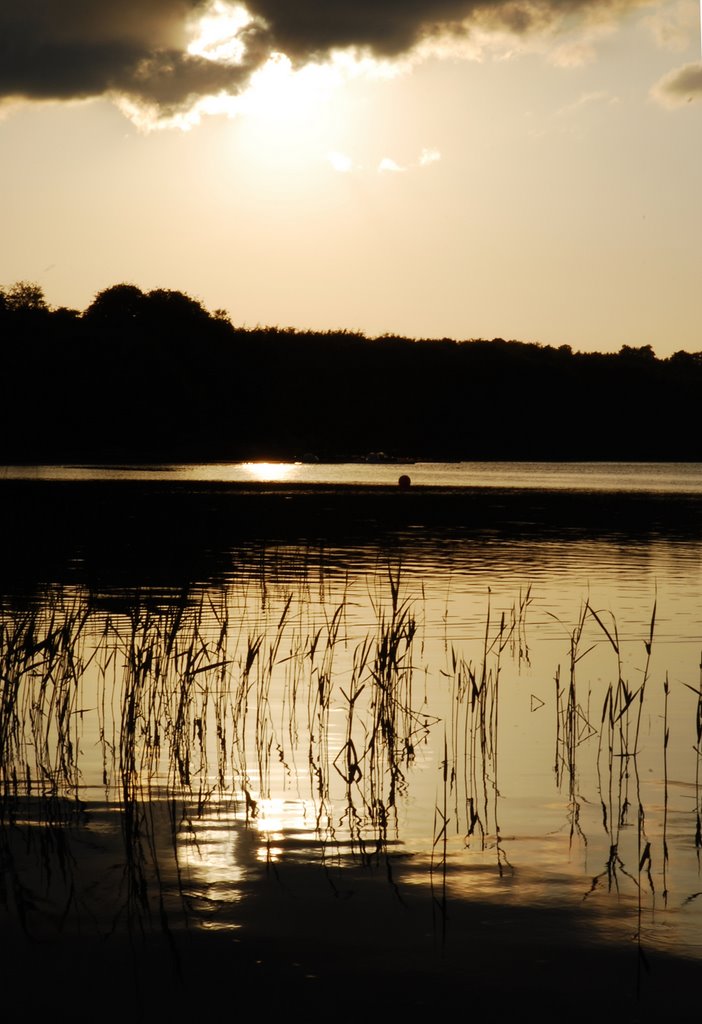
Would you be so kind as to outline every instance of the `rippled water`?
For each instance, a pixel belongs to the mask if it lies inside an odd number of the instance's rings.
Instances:
[[[42,559],[27,558],[24,578],[10,549],[3,601],[2,835],[5,881],[0,907],[3,935],[55,955],[93,930],[102,943],[126,930],[171,965],[172,936],[217,935],[236,939],[246,987],[264,964],[284,993],[375,977],[382,959],[386,979],[416,974],[427,993],[471,985],[476,1006],[489,1007],[506,947],[517,976],[513,1012],[525,992],[551,992],[556,1002],[543,1019],[561,1019],[560,999],[578,992],[589,1014],[605,998],[622,1019],[652,1019],[665,1003],[669,967],[702,957],[699,720],[702,644],[702,537],[692,504],[677,524],[675,503],[698,493],[700,467],[565,467],[552,489],[569,491],[586,477],[590,492],[628,491],[668,497],[664,530],[659,506],[612,505],[612,522],[588,527],[589,505],[541,501],[542,528],[514,487],[542,486],[554,467],[480,467],[478,484],[465,466],[409,468],[414,481],[498,488],[499,516],[426,525],[414,513],[373,523],[367,507],[316,497],[295,522],[295,536],[282,537],[286,494],[255,523],[261,493],[231,505],[207,489],[181,508],[171,492],[151,503],[153,475],[114,507],[113,491],[97,517],[94,490],[82,491],[66,516],[67,491],[39,490],[48,521],[91,523],[41,540]],[[239,468],[163,468],[149,472],[225,483],[250,470]],[[332,483],[337,467],[303,466],[305,481]],[[397,475],[397,466],[346,469],[346,486],[368,473]],[[52,469],[11,477],[52,487]],[[393,991],[386,1008],[414,1006],[415,995]],[[18,525],[14,547],[29,552],[33,534]],[[685,975],[677,991],[682,1004],[694,998]],[[195,982],[187,972],[181,997],[191,1000]],[[642,963],[656,967],[642,984]]]

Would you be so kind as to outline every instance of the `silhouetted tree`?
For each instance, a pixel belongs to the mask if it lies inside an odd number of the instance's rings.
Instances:
[[[59,307],[51,310],[51,319],[53,323],[64,327],[69,325],[73,326],[77,324],[81,316],[80,311],[67,307]]]
[[[11,312],[44,312],[49,310],[41,286],[35,283],[26,281],[18,281],[4,291],[4,300],[5,308]]]
[[[186,326],[201,325],[208,321],[209,315],[200,302],[181,291],[165,289],[156,289],[149,292],[143,299],[140,311],[144,319],[150,326],[158,328],[161,333],[166,333],[170,330],[175,329],[179,330]]]
[[[627,359],[634,359],[642,361],[654,361],[656,357],[651,345],[647,345],[639,347],[635,347],[626,345],[622,345],[619,355]]]
[[[702,369],[702,352],[689,353],[685,351],[681,350],[674,353],[668,360],[669,364],[677,368],[684,369],[688,369],[693,372]]]
[[[390,335],[373,339],[351,331],[314,332],[274,327],[251,330],[232,326],[224,311],[208,312],[199,301],[182,292],[161,288],[146,292],[126,282],[99,292],[83,315],[67,309],[48,311],[40,288],[23,282],[0,291],[0,309],[4,380],[31,381],[31,416],[23,387],[7,387],[0,408],[0,452],[5,459],[136,458],[194,459],[285,458],[312,451],[325,458],[355,457],[382,450],[395,457],[477,459],[697,459],[702,457],[699,398],[702,382],[702,353],[679,352],[663,361],[649,347],[623,349],[617,354],[586,353],[502,339],[416,340]]]
[[[114,328],[121,328],[134,325],[143,310],[145,295],[139,287],[128,283],[122,283],[108,288],[98,293],[83,314],[86,321],[92,325]]]

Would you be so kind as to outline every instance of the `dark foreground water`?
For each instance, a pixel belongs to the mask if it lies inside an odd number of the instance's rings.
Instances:
[[[302,480],[259,468],[258,482],[231,478],[253,470],[227,466],[203,479],[185,469],[11,470],[1,485],[6,526],[2,548],[2,634],[0,920],[4,971],[25,1013],[66,1011],[75,1019],[188,1019],[222,1013],[302,1013],[309,1018],[479,1012],[504,1021],[526,1012],[541,1019],[686,1020],[696,1011],[702,955],[701,810],[702,491],[698,467],[606,467],[553,469],[495,466],[477,481],[449,467],[425,467],[433,482],[402,491],[389,481]]]

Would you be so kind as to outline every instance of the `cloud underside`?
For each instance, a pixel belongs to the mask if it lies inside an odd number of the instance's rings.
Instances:
[[[0,10],[0,98],[70,100],[110,95],[153,106],[166,115],[185,109],[201,98],[224,92],[235,95],[245,88],[254,72],[275,53],[284,53],[296,65],[323,60],[338,50],[350,50],[388,59],[403,57],[421,45],[442,39],[469,39],[473,32],[504,32],[523,37],[584,21],[590,25],[644,4],[648,0],[294,0],[247,0],[245,6],[252,20],[237,32],[241,50],[236,59],[188,51],[198,20],[217,10],[220,16],[237,6],[232,2],[208,0],[38,0],[7,0]]]
[[[702,102],[702,63],[695,63],[685,65],[670,72],[658,81],[652,91],[654,98],[664,106],[675,107],[695,101]]]

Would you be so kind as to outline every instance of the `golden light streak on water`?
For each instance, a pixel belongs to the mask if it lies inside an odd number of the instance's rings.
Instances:
[[[246,475],[259,482],[278,482],[290,480],[295,477],[297,468],[295,464],[287,463],[253,462],[243,463],[242,467]]]

